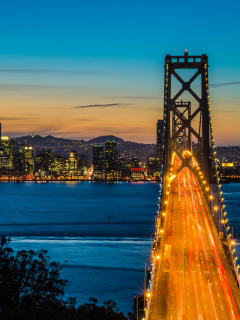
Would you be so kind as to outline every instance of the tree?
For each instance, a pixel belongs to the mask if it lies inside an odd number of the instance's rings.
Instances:
[[[0,250],[0,320],[96,320],[132,320],[136,318],[131,313],[126,316],[116,308],[116,303],[111,300],[105,301],[103,306],[97,306],[98,301],[91,297],[87,303],[75,309],[76,298],[69,298],[66,302],[63,298],[65,288],[69,282],[60,278],[60,274],[61,266],[59,262],[51,262],[46,250],[32,251],[34,250],[23,250],[15,252],[9,247],[10,239],[5,237],[1,237]]]
[[[32,250],[24,250],[18,251],[15,255],[13,249],[9,248],[10,239],[3,237],[1,238],[0,253],[0,311],[16,308],[20,304],[26,302],[36,305],[42,302],[48,301],[55,302],[59,301],[63,302],[62,298],[64,293],[64,290],[68,282],[68,281],[60,279],[60,274],[61,266],[59,262],[50,262],[46,250],[40,250],[36,252]]]
[[[121,312],[117,312],[119,311],[116,307],[117,304],[113,301],[111,300],[105,301],[103,302],[103,306],[99,306],[97,305],[98,301],[97,299],[91,298],[89,300],[90,303],[86,303],[78,308],[77,311],[77,319],[80,320],[133,320],[137,318],[131,313],[128,313],[128,316],[126,316]]]

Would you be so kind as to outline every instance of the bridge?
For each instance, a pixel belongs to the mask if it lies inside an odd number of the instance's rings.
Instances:
[[[137,315],[138,319],[154,320],[225,319],[240,319],[240,302],[238,265],[234,247],[235,243],[232,229],[227,218],[218,172],[218,163],[215,150],[209,96],[208,73],[208,59],[207,55],[195,56],[190,56],[186,50],[183,56],[165,56],[164,112],[164,120],[162,137],[161,177],[159,203],[159,210],[155,220],[155,231],[152,243],[148,269],[145,273],[144,304],[142,313]],[[178,83],[179,90],[175,91]]]

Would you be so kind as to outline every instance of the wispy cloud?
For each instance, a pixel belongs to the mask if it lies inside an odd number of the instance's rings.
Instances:
[[[64,86],[48,84],[44,85],[40,84],[0,84],[0,90],[13,90],[32,89],[30,88],[39,89],[61,89],[76,88],[80,88],[76,86]]]
[[[90,105],[76,106],[72,108],[101,108],[116,107],[122,107],[130,105],[133,105],[131,104],[116,103],[113,103],[109,104],[98,104]]]
[[[140,96],[136,95],[138,96],[125,96],[111,97],[114,99],[124,99],[139,100],[162,100],[162,98],[161,97],[147,96]]]
[[[234,85],[239,85],[240,83],[240,81],[236,81],[238,82],[230,82],[220,83],[210,84],[210,87],[215,88]]]
[[[19,119],[19,121],[23,120],[27,120],[29,118],[19,117],[1,117],[0,120],[3,121],[18,121]]]
[[[90,119],[86,118],[76,118],[76,120],[83,122],[90,122],[93,120],[89,118]]]

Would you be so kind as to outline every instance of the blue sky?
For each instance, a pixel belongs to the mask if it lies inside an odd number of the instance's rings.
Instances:
[[[217,145],[239,145],[240,129],[238,124],[240,117],[239,105],[240,97],[240,38],[239,1],[202,1],[198,3],[191,1],[173,1],[169,2],[157,1],[95,1],[8,1],[1,4],[0,23],[0,100],[2,108],[0,114],[4,134],[15,136],[31,133],[88,139],[99,135],[114,134],[129,140],[145,142],[155,142],[156,121],[162,116],[163,67],[166,54],[181,55],[187,47],[190,55],[206,53],[209,57],[209,70],[210,92],[215,138]],[[87,108],[74,108],[78,106],[94,106]],[[223,133],[223,122],[227,128]]]

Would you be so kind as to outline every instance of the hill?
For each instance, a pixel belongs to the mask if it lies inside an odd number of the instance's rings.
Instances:
[[[126,141],[121,138],[112,135],[102,136],[97,137],[88,141],[59,138],[54,137],[50,135],[43,137],[39,135],[34,136],[26,136],[15,138],[20,143],[26,142],[34,148],[35,153],[42,149],[46,149],[50,150],[54,154],[59,154],[63,156],[67,157],[72,150],[74,150],[79,154],[88,154],[90,162],[92,158],[92,150],[94,144],[101,144],[105,145],[107,140],[115,140],[117,144],[117,149],[119,149],[121,154],[126,160],[130,160],[134,156],[138,157],[142,162],[146,162],[148,156],[154,154],[156,149],[156,144],[148,144]]]

